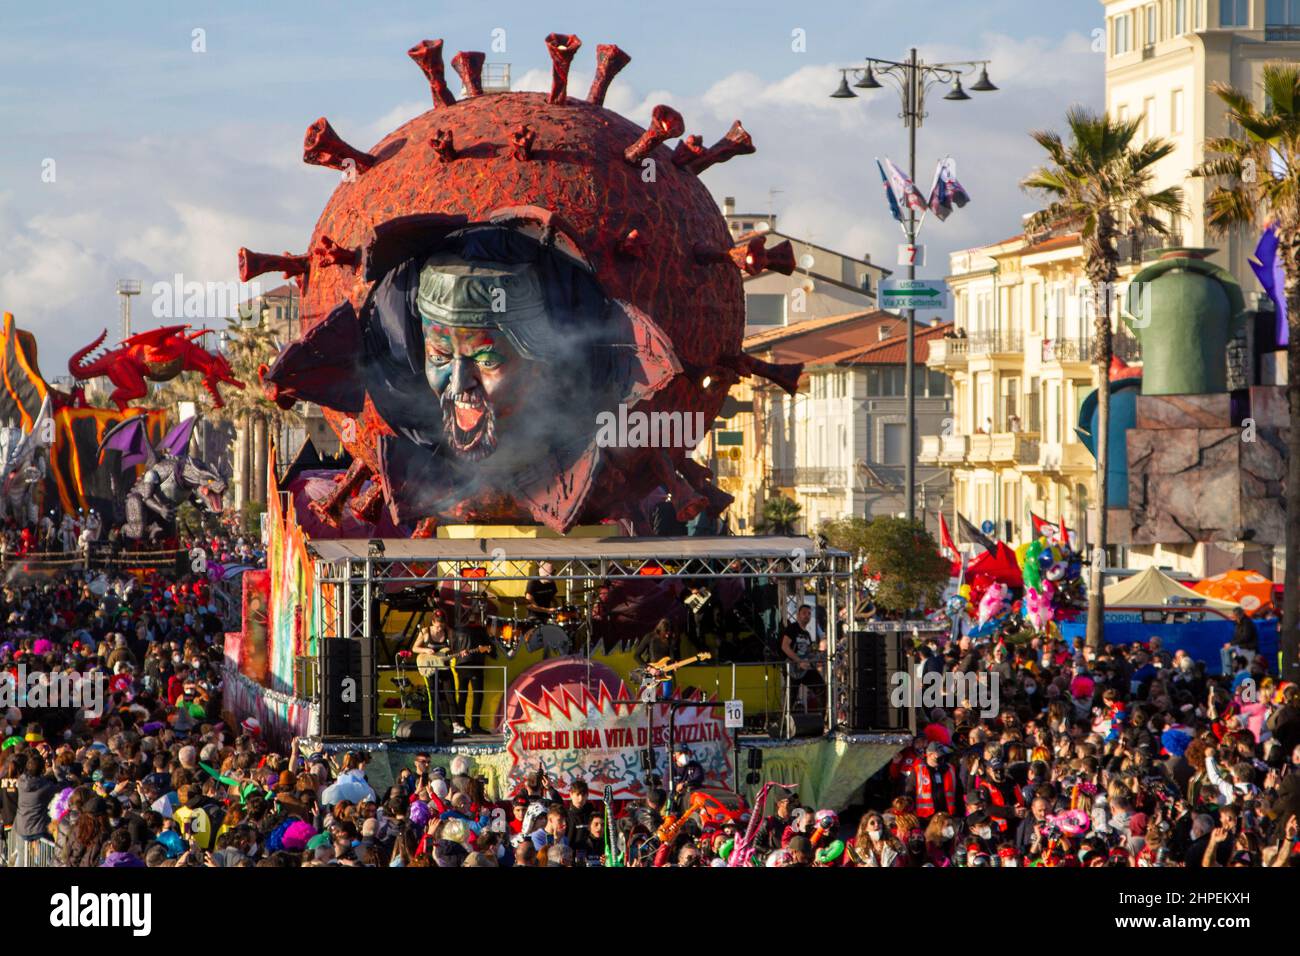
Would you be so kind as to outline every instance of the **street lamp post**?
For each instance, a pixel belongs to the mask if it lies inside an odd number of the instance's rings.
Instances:
[[[841,70],[841,83],[831,98],[857,98],[848,82],[848,74],[853,73],[857,80],[852,87],[859,89],[878,89],[883,87],[876,76],[884,76],[899,90],[902,104],[900,116],[909,134],[908,177],[914,184],[916,179],[916,133],[926,116],[925,97],[931,87],[938,83],[953,84],[944,100],[963,101],[971,98],[962,87],[961,78],[979,69],[979,77],[970,88],[977,92],[990,92],[998,89],[988,79],[987,68],[990,61],[962,61],[927,65],[919,60],[916,49],[912,48],[905,63],[868,57],[865,66]],[[905,459],[905,478],[906,517],[909,523],[915,522],[916,490],[915,476],[916,456],[914,329],[915,309],[904,309],[906,321],[905,390],[907,451]],[[904,225],[909,251],[915,247],[919,226],[916,209],[908,203]],[[913,251],[908,257],[907,276],[910,281],[916,279],[915,256]]]

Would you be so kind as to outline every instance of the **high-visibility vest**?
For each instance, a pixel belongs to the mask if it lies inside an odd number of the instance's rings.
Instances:
[[[926,764],[921,764],[916,769],[916,815],[920,818],[927,818],[935,813],[932,789],[932,769]],[[949,815],[957,815],[955,775],[950,765],[943,770],[943,784],[945,800]]]
[[[981,780],[980,785],[986,792],[990,803],[998,808],[1007,806],[1005,795],[1000,788],[990,781]],[[990,820],[1000,833],[1006,833],[1010,825],[1008,820],[990,815]]]

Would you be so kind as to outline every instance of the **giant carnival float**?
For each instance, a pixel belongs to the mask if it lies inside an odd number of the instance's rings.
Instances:
[[[468,753],[498,799],[514,793],[528,774],[544,769],[562,793],[577,779],[618,799],[638,799],[685,747],[715,793],[751,797],[761,777],[795,783],[818,806],[840,806],[908,740],[891,727],[850,727],[843,666],[829,668],[819,693],[789,682],[778,647],[787,604],[815,603],[835,663],[834,622],[849,599],[852,558],[804,537],[741,537],[713,533],[730,501],[680,438],[683,423],[714,421],[733,382],[756,374],[793,393],[801,368],[767,364],[742,352],[743,274],[795,268],[790,243],[736,245],[701,176],[712,166],[755,150],[739,120],[710,146],[668,105],[655,106],[645,129],[604,107],[606,91],[631,58],[614,44],[597,46],[591,89],[578,98],[567,87],[580,38],[556,33],[545,38],[553,79],[548,92],[484,92],[484,53],[460,52],[450,59],[463,93],[451,92],[440,40],[425,40],[408,50],[432,92],[432,107],[364,151],[347,144],[323,117],[307,127],[302,159],[336,171],[339,181],[302,255],[238,251],[241,280],[278,271],[301,289],[303,333],[260,372],[258,387],[283,409],[310,402],[321,409],[347,451],[339,468],[269,468],[267,569],[244,575],[244,628],[228,637],[225,706],[232,719],[256,718],[267,736],[319,750],[370,749],[377,788],[423,750],[440,762]],[[674,637],[663,646],[642,642],[665,619]],[[608,428],[631,419],[650,429],[644,436]],[[426,650],[447,632],[453,649]]]

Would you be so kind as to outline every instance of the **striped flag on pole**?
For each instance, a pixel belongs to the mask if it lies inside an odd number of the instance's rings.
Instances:
[[[883,162],[883,169],[886,175],[886,179],[895,204],[900,208],[905,207],[923,212],[928,208],[925,197],[919,191],[910,178],[906,175],[889,159],[885,158]]]
[[[876,161],[879,170],[892,217],[897,221],[902,223],[903,219],[899,205],[892,189],[887,175],[879,159]]]

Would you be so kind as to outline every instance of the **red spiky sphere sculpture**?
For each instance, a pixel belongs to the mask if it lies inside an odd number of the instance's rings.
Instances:
[[[552,93],[481,93],[482,53],[459,53],[452,61],[469,96],[458,101],[445,84],[440,41],[425,41],[408,51],[430,81],[435,106],[389,134],[365,154],[345,144],[322,117],[309,128],[304,149],[306,162],[343,170],[344,174],[315,227],[307,256],[262,256],[241,249],[241,277],[274,270],[295,276],[303,289],[302,322],[308,330],[348,299],[359,311],[373,284],[363,276],[363,252],[375,227],[397,218],[422,214],[464,215],[472,223],[508,207],[535,207],[552,212],[594,269],[606,296],[628,301],[649,315],[669,335],[685,372],[654,397],[647,410],[700,411],[712,422],[736,376],[756,370],[740,351],[745,316],[741,274],[727,225],[697,173],[736,154],[754,151],[739,122],[714,147],[702,148],[699,137],[684,138],[673,151],[663,141],[683,135],[682,118],[669,107],[656,107],[648,131],[602,106],[610,80],[630,59],[615,46],[599,46],[596,78],[586,101],[567,95],[568,64],[581,44],[577,37],[553,34],[546,39],[553,63]],[[695,503],[688,513],[716,494],[680,449],[644,449],[624,451],[601,476],[592,506],[639,498],[660,483]],[[375,437],[389,430],[369,403],[355,422],[327,409],[326,415],[353,457],[376,469]],[[767,251],[764,267],[785,270],[788,246]]]

